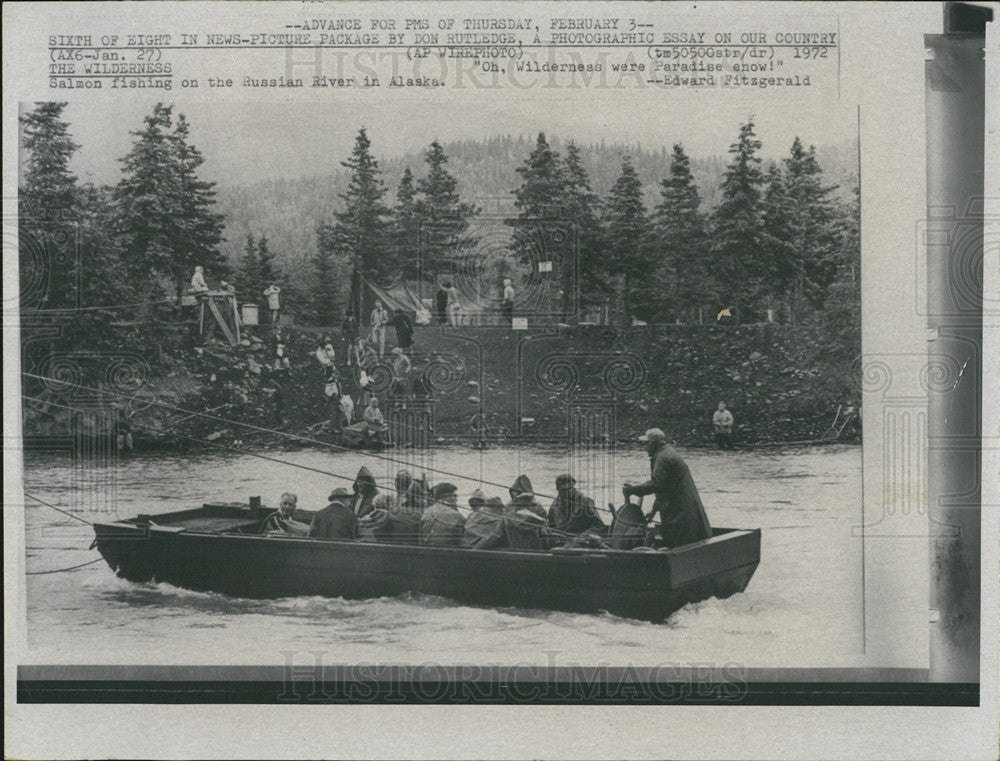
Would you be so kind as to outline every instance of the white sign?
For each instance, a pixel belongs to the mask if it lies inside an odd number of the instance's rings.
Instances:
[[[512,328],[515,330],[528,330],[528,319],[524,317],[516,317],[512,319]]]
[[[552,272],[552,261],[540,261],[538,267],[540,272]]]

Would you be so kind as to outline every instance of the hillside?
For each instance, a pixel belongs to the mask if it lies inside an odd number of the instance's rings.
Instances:
[[[218,211],[226,216],[226,241],[222,249],[232,263],[239,260],[248,233],[267,236],[278,262],[289,277],[308,277],[307,263],[315,251],[317,227],[340,208],[340,196],[347,184],[346,170],[335,174],[288,180],[265,180],[249,185],[218,187]],[[534,138],[503,136],[481,141],[465,141],[445,144],[449,169],[456,178],[464,200],[475,201],[490,211],[505,207],[520,179],[515,169],[523,163],[534,145]],[[580,147],[595,192],[603,198],[619,175],[622,153],[631,154],[644,186],[648,209],[658,203],[658,184],[669,173],[670,147],[654,149],[603,143]],[[828,183],[840,185],[839,192],[845,199],[856,184],[856,151],[852,142],[834,146],[817,146],[817,155]],[[691,157],[691,168],[706,211],[714,207],[728,156]],[[403,170],[408,166],[418,178],[424,173],[423,156],[412,154],[380,161],[390,206]],[[565,145],[557,136],[547,136],[554,149],[562,153]]]

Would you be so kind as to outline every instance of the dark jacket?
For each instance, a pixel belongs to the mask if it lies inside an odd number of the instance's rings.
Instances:
[[[465,520],[455,507],[441,502],[437,502],[423,511],[420,522],[420,541],[422,545],[441,546],[457,546],[460,542],[463,535]]]
[[[548,513],[548,525],[556,530],[572,534],[577,534],[590,530],[600,530],[607,527],[597,514],[594,502],[591,498],[585,496],[574,487],[570,487],[562,491],[552,503]]]
[[[397,338],[398,345],[403,348],[410,348],[413,344],[413,338],[414,328],[413,323],[409,316],[403,313],[397,312],[391,322],[395,329]]]
[[[508,513],[523,510],[528,510],[544,519],[548,518],[546,511],[535,499],[532,484],[527,476],[522,473],[508,490],[512,500],[506,506]]]
[[[688,467],[680,455],[669,444],[663,444],[650,458],[651,476],[650,480],[633,488],[632,493],[642,496],[651,494],[655,495],[653,512],[659,512],[662,523],[661,533],[668,546],[674,547],[712,537],[711,529],[696,487]]]
[[[316,513],[310,526],[309,537],[325,539],[349,539],[355,537],[357,522],[357,518],[349,507],[340,502],[331,502],[328,506]]]
[[[373,500],[378,493],[372,473],[363,465],[359,470],[355,481],[353,485],[354,495],[351,500],[351,508],[357,518],[363,517],[373,510]]]

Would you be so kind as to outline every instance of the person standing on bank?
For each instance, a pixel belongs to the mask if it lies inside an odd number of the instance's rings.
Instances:
[[[515,291],[512,285],[512,281],[508,278],[504,278],[503,283],[502,305],[501,307],[504,320],[511,326],[513,322],[513,315]]]
[[[401,310],[397,309],[394,313],[391,323],[395,330],[397,341],[397,345],[405,352],[409,351],[413,345],[414,326],[410,316]]]
[[[724,401],[720,401],[717,409],[713,415],[713,423],[715,440],[720,449],[732,449],[732,431],[734,423],[734,419],[732,413],[728,410]]]
[[[263,291],[263,295],[268,298],[268,307],[270,311],[271,318],[271,322],[274,326],[278,324],[280,315],[280,305],[279,296],[281,289],[275,283],[271,283],[268,288]]]
[[[648,522],[659,511],[661,519],[661,534],[668,547],[675,547],[712,537],[712,531],[689,468],[677,451],[668,444],[664,432],[657,428],[652,428],[638,438],[650,456],[651,479],[639,485],[624,484],[621,490],[627,502],[631,495],[644,496],[650,494],[655,495],[653,507],[647,517]]]
[[[384,354],[386,326],[389,321],[388,313],[381,302],[382,301],[378,301],[371,314],[371,332],[370,336],[372,344],[377,346],[378,356],[380,359]]]
[[[435,305],[438,323],[444,326],[447,322],[448,292],[443,283],[439,283],[439,287],[435,297]]]

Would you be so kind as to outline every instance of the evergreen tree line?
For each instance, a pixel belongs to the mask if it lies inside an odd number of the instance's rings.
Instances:
[[[204,158],[190,140],[188,123],[183,114],[174,115],[172,107],[157,103],[140,128],[131,132],[134,145],[121,160],[121,180],[112,187],[82,183],[70,170],[70,161],[78,148],[62,115],[66,102],[45,102],[21,116],[24,162],[19,197],[21,307],[30,316],[34,310],[69,310],[64,335],[85,339],[76,343],[92,346],[110,338],[101,328],[131,320],[154,319],[163,305],[173,309],[172,297],[181,295],[198,264],[217,282],[231,272],[218,247],[223,240],[224,218],[215,211],[215,185],[197,177]]]
[[[635,320],[689,324],[721,319],[801,324],[843,314],[844,306],[860,303],[858,199],[844,204],[833,195],[838,186],[826,184],[814,150],[796,137],[786,158],[765,167],[758,154],[761,148],[752,119],[741,127],[719,188],[719,204],[706,212],[682,145],[674,145],[668,175],[659,183],[659,203],[647,210],[641,180],[629,156],[622,156],[619,176],[604,199],[594,192],[578,146],[569,141],[562,157],[540,133],[528,158],[516,170],[521,183],[513,192],[516,214],[505,221],[511,230],[510,251],[514,258],[533,267],[548,261],[562,298],[563,319],[572,320],[589,307],[607,305],[616,325]],[[361,129],[346,167],[351,180],[332,223],[320,226],[315,261],[315,315],[322,324],[332,323],[345,311],[360,312],[359,283],[366,279],[383,284],[401,279],[435,279],[461,269],[463,256],[475,251],[475,239],[469,232],[479,209],[461,200],[442,147],[436,140],[426,152],[427,176],[415,181],[409,167],[404,170],[392,209],[385,204],[386,190],[365,129]]]
[[[169,106],[158,103],[133,135],[132,149],[121,160],[121,180],[110,188],[81,183],[68,169],[77,146],[62,115],[66,103],[42,103],[21,117],[25,160],[20,192],[22,308],[62,309],[108,307],[82,313],[70,328],[94,336],[96,321],[123,317],[116,305],[154,304],[181,293],[198,264],[212,283],[234,277],[241,300],[259,301],[265,285],[278,280],[289,308],[322,325],[335,324],[347,311],[360,312],[362,283],[449,278],[476,247],[475,222],[480,209],[462,199],[442,145],[434,140],[427,149],[420,178],[406,167],[389,206],[386,187],[366,131],[361,128],[344,166],[350,179],[331,218],[317,226],[315,254],[301,261],[313,275],[305,280],[280,272],[263,231],[251,232],[235,272],[220,252],[225,222],[217,210],[215,185],[197,176],[204,157],[190,142],[188,121]],[[687,323],[710,322],[726,310],[738,320],[771,320],[793,324],[823,319],[836,328],[859,313],[860,289],[859,216],[857,196],[850,204],[835,198],[836,185],[826,184],[814,150],[796,138],[786,159],[764,167],[752,120],[740,128],[712,211],[705,209],[682,146],[674,145],[667,177],[659,183],[659,202],[648,210],[636,166],[624,155],[617,180],[603,198],[594,192],[578,146],[569,141],[562,156],[540,133],[527,159],[516,170],[521,184],[512,191],[514,212],[508,220],[511,257],[535,268],[540,260],[553,262],[552,276],[563,296],[564,319],[574,320],[587,307],[608,305],[618,325],[634,320]],[[129,308],[128,317],[150,318],[155,309]]]

